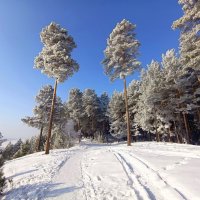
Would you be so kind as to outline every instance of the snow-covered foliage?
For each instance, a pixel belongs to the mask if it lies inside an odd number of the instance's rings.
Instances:
[[[109,98],[107,93],[105,92],[99,97],[100,105],[100,113],[98,121],[102,124],[101,128],[103,133],[107,133],[109,130],[109,119],[107,115],[107,111],[110,99]]]
[[[40,134],[39,138],[34,142],[38,144],[38,150],[43,149],[44,141],[44,135],[46,135],[48,126],[52,103],[53,93],[53,89],[51,85],[46,85],[48,86],[43,86],[42,88],[37,95],[35,99],[36,103],[36,105],[33,110],[34,117],[26,117],[22,119],[22,121],[30,126],[40,129]],[[54,128],[62,127],[65,122],[66,124],[67,118],[67,117],[64,105],[63,105],[60,97],[56,97],[56,101],[54,106],[54,110],[53,127]]]
[[[71,58],[71,53],[74,48],[76,48],[76,45],[72,37],[67,33],[69,32],[65,29],[60,27],[61,26],[53,22],[48,26],[44,28],[43,27],[41,34],[40,33],[41,40],[44,45],[43,49],[42,50],[39,55],[35,58],[35,62],[34,67],[38,69],[41,69],[42,73],[46,74],[50,77],[52,77],[58,80],[58,82],[64,82],[66,79],[74,74],[74,72],[78,71],[79,67],[76,61]]]
[[[140,68],[140,64],[141,64],[137,59],[138,53],[138,49],[140,45],[139,41],[135,38],[135,31],[136,25],[135,25],[124,19],[119,23],[116,26],[113,30],[109,37],[107,41],[107,46],[104,52],[105,58],[103,62],[105,74],[109,76],[112,81],[116,79],[116,78],[120,78],[124,79],[125,77],[126,76],[132,74],[136,69]]]
[[[100,111],[99,102],[98,96],[96,94],[94,90],[90,89],[85,89],[83,93],[83,99],[82,97],[84,113],[85,117],[89,120],[90,127],[92,132],[94,132],[96,128],[99,114]]]
[[[79,131],[81,126],[80,123],[84,113],[83,112],[83,107],[82,96],[82,92],[77,88],[73,88],[75,89],[71,89],[69,93],[69,98],[67,102],[67,105],[66,105],[68,109],[69,117],[74,120],[77,124],[77,127]]]
[[[138,104],[140,93],[139,89],[140,85],[140,82],[138,81],[133,80],[129,85],[127,90],[128,96],[128,102],[130,117],[131,126],[131,130],[134,136],[138,135],[137,128],[137,124],[136,124],[134,119],[138,109]]]
[[[107,112],[110,122],[110,130],[111,134],[117,137],[117,138],[121,138],[126,136],[126,126],[125,115],[126,111],[125,108],[125,102],[124,100],[123,93],[120,93],[116,91],[115,90],[110,100],[108,107],[108,114]]]
[[[6,178],[4,177],[4,173],[3,172],[2,167],[4,164],[4,159],[2,155],[0,155],[0,195],[1,195],[4,188],[6,184]]]
[[[106,92],[99,96],[98,97],[94,90],[90,89],[85,89],[82,93],[79,89],[75,88],[71,89],[69,93],[69,97],[66,103],[65,102],[66,109],[69,115],[69,118],[73,120],[74,122],[74,128],[76,132],[75,136],[79,138],[83,136],[102,140],[104,136],[104,134],[108,133],[109,129],[109,121],[107,116],[106,116],[109,99],[109,98]]]
[[[36,103],[36,105],[33,110],[34,117],[26,117],[21,120],[24,122],[30,126],[38,128],[45,127],[49,126],[48,125],[50,114],[52,101],[53,95],[53,89],[51,85],[46,85],[48,86],[43,86],[42,88],[37,95],[35,99]],[[58,125],[62,123],[61,121],[64,120],[65,115],[64,112],[64,108],[61,100],[59,96],[58,98],[57,96],[54,108],[54,120],[53,118],[54,125]]]
[[[173,28],[178,28],[181,30],[180,45],[180,55],[184,68],[192,68],[196,70],[200,70],[200,64],[199,66],[200,60],[200,1],[198,0],[179,0],[179,4],[181,4],[184,15],[173,23]]]

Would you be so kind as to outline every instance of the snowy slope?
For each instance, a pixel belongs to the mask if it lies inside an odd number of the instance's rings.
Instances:
[[[131,147],[127,147],[126,144],[114,144],[110,145],[100,144],[90,144],[86,142],[80,146],[74,147],[68,150],[52,150],[50,155],[44,155],[44,152],[30,155],[7,162],[3,168],[7,178],[12,178],[13,182],[7,186],[4,199],[36,199],[99,200],[130,200],[134,199],[155,200],[169,200],[183,199],[198,200],[200,196],[200,175],[199,171],[200,161],[200,147],[196,146],[165,143],[144,142],[138,143],[134,143]]]

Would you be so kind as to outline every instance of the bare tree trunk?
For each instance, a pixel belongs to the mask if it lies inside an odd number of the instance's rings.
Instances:
[[[52,102],[50,117],[49,124],[48,134],[46,143],[46,147],[45,154],[49,154],[50,144],[51,135],[52,125],[53,119],[54,107],[56,98],[57,82],[57,78],[55,81],[54,90]]]
[[[183,113],[184,122],[186,130],[186,135],[187,143],[191,142],[190,141],[189,136],[189,127],[187,122],[187,118],[185,113]]]
[[[126,80],[124,77],[124,95],[125,99],[126,113],[127,128],[127,146],[131,146],[131,138],[130,125],[130,121],[128,107],[128,102],[127,91],[126,84]]]
[[[37,150],[35,151],[40,151],[41,143],[43,130],[43,125],[42,125],[40,130],[40,134],[38,139],[38,143]]]

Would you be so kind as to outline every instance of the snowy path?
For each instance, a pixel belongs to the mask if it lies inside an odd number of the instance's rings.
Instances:
[[[200,185],[200,177],[199,173],[200,159],[200,147],[188,145],[183,145],[160,143],[136,143],[129,147],[124,144],[100,145],[102,144],[85,144],[79,147],[75,147],[70,150],[57,150],[51,153],[50,158],[52,159],[47,165],[43,164],[43,167],[34,168],[30,168],[28,172],[20,175],[19,171],[12,172],[11,167],[11,163],[17,164],[18,160],[8,162],[5,171],[10,172],[10,175],[15,174],[17,179],[13,179],[15,188],[14,193],[11,189],[7,194],[6,199],[42,199],[51,200],[51,199],[66,200],[142,200],[198,200],[200,195],[199,189]],[[40,181],[36,177],[35,181],[41,182],[39,185],[35,184],[31,185],[30,177],[34,178],[40,170],[43,173],[49,172],[48,176],[44,174],[44,178],[40,173]],[[24,163],[29,159],[40,160],[44,155],[36,154],[25,158],[21,158]],[[26,192],[21,191],[17,185],[23,177],[25,179],[23,188]],[[36,189],[37,193],[32,191]],[[44,158],[49,160],[49,157]]]
[[[185,200],[189,199],[177,188],[170,183],[160,174],[158,169],[156,170],[136,154],[138,149],[129,148],[125,147],[121,148],[117,146],[95,145],[85,149],[67,162],[53,182],[55,184],[62,182],[66,189],[66,193],[56,196],[54,199],[64,199],[75,200],[79,199],[88,200],[127,200],[131,199],[152,200],[163,200],[167,199],[180,200]],[[175,168],[175,164],[166,166],[166,169]],[[178,166],[185,163],[183,161],[176,164]],[[161,156],[164,152],[160,151],[158,152]],[[170,154],[177,155],[177,151]],[[196,157],[193,153],[192,157]],[[188,152],[183,154],[187,155]],[[53,199],[53,198],[46,198],[49,199]]]

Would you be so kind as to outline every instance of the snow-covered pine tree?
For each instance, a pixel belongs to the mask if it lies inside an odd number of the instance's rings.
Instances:
[[[199,71],[200,69],[200,64],[199,66],[200,60],[200,33],[199,35],[200,29],[200,1],[198,0],[179,0],[179,4],[183,5],[182,6],[183,13],[184,13],[182,17],[175,21],[172,26],[175,30],[177,28],[181,30],[180,44],[180,55],[184,68],[192,68]]]
[[[61,26],[57,24],[53,22],[51,24],[43,29],[40,35],[42,43],[45,45],[39,55],[35,58],[34,67],[37,69],[39,69],[44,73],[50,77],[54,78],[55,80],[54,91],[52,102],[51,112],[49,120],[49,126],[47,139],[46,146],[45,154],[49,154],[50,143],[52,124],[54,108],[55,101],[56,99],[56,95],[57,83],[59,82],[63,82],[68,78],[74,74],[74,72],[78,71],[79,67],[79,66],[76,61],[71,58],[71,53],[74,48],[76,48],[76,45],[73,39],[68,33],[66,29],[59,27]]]
[[[31,145],[29,140],[28,139],[24,142],[22,142],[22,143],[19,150],[16,152],[15,157],[16,158],[24,156],[28,154],[30,154]]]
[[[30,149],[29,154],[33,153],[37,151],[37,137],[33,136],[30,138]]]
[[[79,89],[75,88],[73,89],[71,89],[69,93],[69,98],[67,103],[67,107],[69,114],[70,118],[74,120],[77,124],[77,131],[81,129],[81,120],[83,116],[83,108],[82,97],[82,93]]]
[[[139,135],[136,135],[140,132],[137,131],[137,125],[134,120],[135,115],[137,111],[137,108],[140,94],[139,90],[140,82],[138,81],[133,80],[129,85],[127,89],[128,101],[130,115],[130,119],[131,131],[132,132],[134,133],[135,141],[137,140],[137,136]]]
[[[109,102],[109,98],[107,93],[105,92],[99,97],[100,107],[100,115],[99,119],[100,125],[100,130],[98,131],[102,132],[102,137],[104,137],[104,134],[108,134],[109,128],[109,119],[107,115],[107,111]]]
[[[4,174],[2,170],[2,167],[4,163],[4,159],[2,155],[0,155],[0,196],[2,194],[4,187],[6,184],[6,177],[5,179]]]
[[[14,152],[13,158],[15,158],[15,153],[18,152],[18,151],[21,147],[22,143],[23,143],[21,139],[20,138],[17,142],[17,144],[16,142],[13,146],[13,154]]]
[[[89,135],[93,137],[94,137],[95,132],[97,129],[97,125],[100,112],[100,107],[99,100],[94,90],[90,89],[85,89],[83,93],[82,99],[83,103],[83,106],[84,114],[86,118],[85,121],[86,119],[85,125],[88,126],[89,126]]]
[[[163,77],[161,69],[161,64],[156,61],[153,60],[149,66],[148,64],[148,68],[147,70],[142,72],[141,81],[140,92],[141,94],[139,98],[141,102],[137,105],[139,106],[137,115],[136,116],[136,120],[139,126],[144,130],[149,131],[156,134],[156,140],[160,142],[160,139],[158,131],[159,121],[157,117],[158,115],[158,111],[160,104],[162,96],[160,92],[162,88],[163,82]]]
[[[190,88],[190,91],[187,91],[187,94],[183,93],[182,95],[182,91],[179,92],[181,97],[182,101],[186,102],[190,102],[190,106],[186,103],[183,110],[181,111],[183,115],[187,134],[188,136],[188,141],[190,136],[188,122],[188,113],[191,113],[191,109],[196,111],[199,117],[199,123],[200,121],[200,111],[196,97],[192,101],[192,96],[196,96],[200,95],[199,91],[200,83],[200,39],[200,0],[179,0],[179,4],[182,4],[183,16],[174,22],[172,26],[175,30],[178,28],[181,32],[179,42],[180,40],[180,57],[181,63],[183,67],[183,74],[181,78],[178,82],[181,87],[179,88],[185,90],[185,88]],[[187,84],[183,88],[181,84],[186,83],[185,81],[187,78]],[[197,81],[194,79],[198,79]]]
[[[12,158],[15,152],[14,151],[13,146],[14,146],[10,141],[4,150],[3,149],[2,155],[5,160],[8,160]]]
[[[130,128],[129,117],[128,102],[127,97],[126,80],[126,76],[133,74],[134,71],[140,68],[141,63],[137,60],[138,53],[138,49],[140,45],[139,41],[135,39],[135,25],[124,19],[119,23],[116,26],[113,30],[109,37],[107,41],[107,46],[104,52],[105,56],[105,58],[103,62],[104,68],[105,73],[110,77],[111,81],[116,80],[114,79],[119,78],[123,79],[124,83],[124,89],[125,103],[126,109],[127,129],[127,145],[131,145],[131,137]]]
[[[53,89],[51,85],[47,85],[42,87],[36,97],[35,96],[36,105],[33,110],[34,117],[26,117],[22,119],[23,122],[32,127],[34,127],[40,129],[40,132],[39,137],[36,143],[37,143],[37,148],[36,146],[37,151],[43,150],[43,145],[42,141],[43,137],[43,132],[48,126],[49,118],[51,110],[51,106],[53,97]],[[54,125],[53,128],[56,126],[58,126],[63,123],[64,120],[66,120],[64,112],[64,108],[61,100],[60,97],[56,97],[56,101],[54,107],[54,116],[53,121]]]
[[[3,142],[4,141],[5,141],[3,138],[2,132],[0,132],[0,146]]]
[[[164,80],[164,83],[162,91],[163,95],[162,104],[162,109],[160,113],[160,117],[161,117],[165,124],[169,126],[169,129],[174,126],[174,134],[175,132],[177,142],[181,142],[183,137],[182,132],[184,131],[181,129],[182,123],[182,118],[179,111],[176,111],[181,107],[180,102],[180,98],[178,94],[180,87],[181,86],[177,85],[177,81],[180,77],[182,73],[182,66],[180,60],[177,56],[174,49],[170,49],[172,50],[168,50],[165,54],[162,54],[162,64]]]
[[[53,149],[57,149],[66,148],[68,147],[68,143],[67,139],[68,141],[67,133],[66,135],[61,127],[57,127],[53,129],[52,134],[52,141],[51,148]]]
[[[109,118],[110,124],[110,131],[112,135],[119,139],[123,138],[123,137],[127,136],[126,132],[126,128],[125,113],[126,115],[125,103],[124,99],[123,94],[116,91],[114,91],[109,103],[107,114]]]

